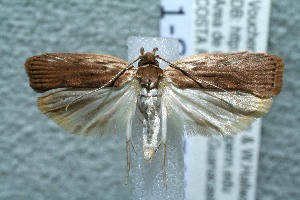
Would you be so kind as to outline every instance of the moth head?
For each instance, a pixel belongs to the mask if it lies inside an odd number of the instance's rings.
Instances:
[[[139,68],[141,66],[142,66],[150,64],[157,66],[159,66],[159,62],[156,60],[156,56],[155,54],[157,50],[158,52],[158,48],[155,48],[151,51],[153,52],[146,52],[145,54],[143,46],[140,50],[140,57],[139,55],[140,61],[138,63]]]
[[[148,146],[150,147],[144,147],[144,158],[146,161],[150,161],[150,162],[154,159],[156,150],[157,149],[152,147]]]

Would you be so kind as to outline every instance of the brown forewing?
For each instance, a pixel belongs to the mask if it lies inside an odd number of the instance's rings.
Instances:
[[[80,88],[99,88],[111,80],[114,76],[129,64],[125,61],[109,55],[93,54],[71,53],[48,53],[46,54],[38,55],[27,59],[25,65],[27,74],[28,74],[31,87],[37,92],[44,92],[51,89],[60,88],[67,88],[71,87]],[[128,81],[133,74],[135,69],[128,70],[109,86],[119,87]]]
[[[280,92],[282,86],[283,68],[284,65],[282,59],[273,55],[262,53],[257,53],[241,52],[239,53],[231,53],[209,54],[196,55],[176,61],[173,64],[179,67],[195,78],[197,79],[198,84],[180,71],[170,66],[165,69],[164,74],[171,79],[173,84],[180,88],[194,88],[215,89],[217,90],[221,88],[230,91],[241,91],[250,93],[263,98],[267,98],[276,95]]]

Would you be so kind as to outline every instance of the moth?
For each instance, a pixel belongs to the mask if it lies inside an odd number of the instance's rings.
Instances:
[[[207,54],[191,56],[171,63],[156,54],[158,49],[154,48],[152,52],[146,52],[141,48],[139,57],[131,63],[109,55],[74,53],[48,53],[28,58],[25,64],[26,71],[29,77],[30,85],[36,92],[42,93],[54,89],[58,89],[38,98],[37,104],[40,110],[59,125],[71,133],[88,135],[93,134],[101,135],[114,132],[126,135],[127,168],[126,173],[126,184],[128,179],[130,168],[129,148],[132,143],[132,125],[134,117],[138,115],[143,126],[142,135],[144,160],[149,161],[154,159],[156,151],[162,145],[163,159],[162,164],[164,181],[166,185],[166,147],[167,137],[172,137],[172,134],[182,134],[210,136],[215,135],[228,135],[237,133],[248,127],[253,121],[267,113],[272,103],[272,97],[278,94],[282,88],[283,68],[284,64],[281,58],[277,56],[263,53],[251,53],[247,52]],[[163,70],[159,66],[158,59],[169,63],[168,67]],[[138,62],[138,68],[133,67],[133,62]],[[173,132],[168,132],[168,128],[172,128]]]

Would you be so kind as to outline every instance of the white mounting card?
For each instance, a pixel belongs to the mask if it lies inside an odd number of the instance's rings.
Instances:
[[[253,52],[266,52],[267,48],[270,8],[271,0],[180,0],[176,1],[168,0],[161,0],[161,6],[162,14],[160,26],[160,31],[161,37],[173,37],[178,38],[181,45],[181,54],[183,58],[191,55],[204,53],[248,51]],[[253,200],[256,198],[256,187],[260,140],[261,122],[262,121],[258,120],[244,132],[233,136],[208,138],[202,137],[186,137],[185,146],[185,198],[189,200],[230,200],[234,199]]]

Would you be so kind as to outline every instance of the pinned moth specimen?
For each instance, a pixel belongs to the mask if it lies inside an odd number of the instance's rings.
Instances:
[[[76,134],[96,134],[100,135],[113,132],[126,134],[127,167],[126,176],[126,183],[129,175],[130,165],[129,150],[132,137],[132,127],[133,119],[139,112],[143,126],[142,134],[144,159],[149,161],[153,159],[158,148],[162,145],[163,159],[163,178],[166,185],[166,143],[168,135],[177,134],[202,135],[206,136],[235,134],[247,128],[253,121],[267,113],[272,103],[272,97],[278,94],[281,90],[284,64],[281,58],[271,54],[243,52],[195,55],[170,63],[156,54],[157,48],[154,48],[152,52],[145,52],[141,47],[140,56],[131,63],[109,55],[72,53],[48,53],[31,57],[26,61],[25,65],[31,87],[37,92],[43,93],[49,90],[60,88],[64,89],[52,91],[38,99],[38,107],[45,114],[66,130]],[[159,67],[158,59],[168,62],[169,66],[164,70]],[[138,61],[138,68],[133,67],[133,63]],[[172,127],[173,131],[169,134],[168,127]]]

